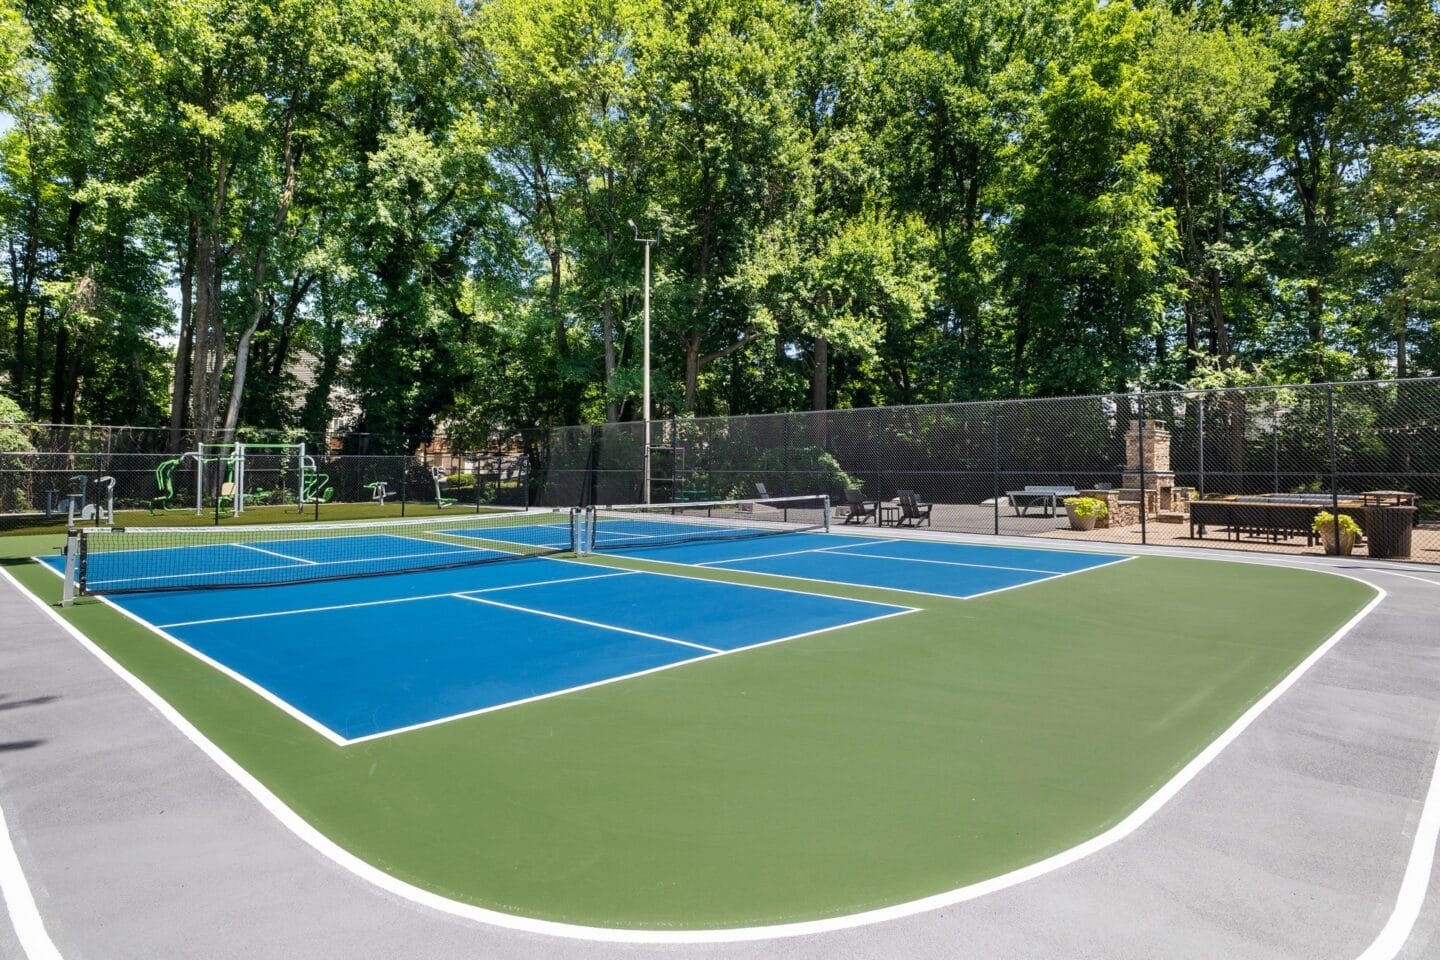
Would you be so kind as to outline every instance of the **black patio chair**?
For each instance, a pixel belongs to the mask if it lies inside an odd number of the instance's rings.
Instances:
[[[923,523],[930,526],[933,504],[920,502],[915,492],[907,490],[900,490],[898,494],[901,515],[896,525],[917,526]]]
[[[843,523],[865,523],[876,514],[876,509],[871,503],[865,500],[861,490],[854,488],[847,488],[845,492],[846,504],[848,512]]]

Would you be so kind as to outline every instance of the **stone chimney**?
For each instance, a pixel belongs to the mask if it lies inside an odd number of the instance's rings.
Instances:
[[[1126,466],[1122,476],[1121,500],[1137,502],[1148,516],[1156,516],[1161,512],[1173,510],[1176,478],[1171,470],[1170,450],[1171,435],[1163,421],[1145,420],[1143,424],[1143,489],[1142,484],[1142,463],[1141,422],[1132,422],[1125,433],[1126,453]]]
[[[1170,453],[1171,435],[1163,422],[1155,420],[1145,420],[1144,425],[1144,445],[1143,468],[1147,475],[1153,473],[1165,474],[1171,471]],[[1140,473],[1142,465],[1141,454],[1140,422],[1132,422],[1125,435],[1126,455],[1126,473]]]

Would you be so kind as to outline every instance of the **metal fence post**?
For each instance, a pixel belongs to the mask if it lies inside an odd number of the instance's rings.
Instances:
[[[1142,391],[1138,396],[1139,418],[1137,428],[1137,441],[1139,476],[1139,513],[1142,545],[1148,543],[1147,514],[1147,462],[1145,452],[1145,440],[1146,410],[1145,395]],[[1158,484],[1157,486],[1157,509],[1158,507]]]
[[[1204,499],[1205,491],[1205,405],[1206,395],[1202,392],[1199,397],[1198,428],[1198,494],[1200,499]]]
[[[992,451],[992,486],[993,524],[994,536],[1000,536],[1000,506],[999,502],[1001,485],[1000,470],[999,421],[999,401],[992,401],[992,429],[991,433]]]
[[[1329,462],[1333,542],[1339,555],[1340,531],[1338,500],[1338,470],[1337,447],[1334,414],[1334,385],[1327,385],[1326,394],[1326,413]]]
[[[788,496],[792,494],[790,474],[791,430],[791,414],[787,412],[781,415],[782,419],[782,495]]]

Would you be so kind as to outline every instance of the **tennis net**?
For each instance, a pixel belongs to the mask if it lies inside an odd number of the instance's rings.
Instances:
[[[829,531],[830,498],[819,495],[745,500],[593,507],[589,509],[586,521],[585,550],[590,551],[629,551],[696,542],[739,539],[795,533]]]
[[[67,546],[67,594],[111,594],[296,584],[494,563],[577,551],[580,517],[577,510],[488,514],[385,521],[202,528],[118,528],[73,530]]]

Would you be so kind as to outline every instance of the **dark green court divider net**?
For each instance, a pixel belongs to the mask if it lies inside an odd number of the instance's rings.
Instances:
[[[1295,509],[1295,497],[1329,501],[1326,512],[1355,518],[1365,533],[1355,548],[1377,557],[1440,563],[1440,377],[1351,383],[1155,390],[1127,393],[652,421],[649,433],[637,422],[520,429],[482,437],[299,433],[250,429],[197,435],[158,428],[0,423],[0,533],[59,533],[69,522],[90,527],[377,520],[497,506],[581,507],[604,503],[685,502],[827,493],[838,506],[849,496],[891,502],[905,492],[930,505],[929,529],[959,533],[1209,548],[1227,540],[1250,549],[1304,553],[1322,550],[1310,510]],[[231,518],[222,463],[197,466],[190,455],[200,443],[304,443],[313,466],[317,495],[297,504],[297,479],[285,458],[256,452],[243,470],[244,513]],[[1093,530],[1075,529],[1062,502],[1069,494],[1037,495],[1034,490],[1070,491],[1105,504]],[[1259,511],[1244,506],[1253,497],[1270,498],[1276,509]]]
[[[589,508],[587,519],[586,547],[592,551],[628,551],[678,545],[693,542],[724,541],[829,530],[830,500],[824,495],[775,498],[684,503],[621,505]]]
[[[76,550],[75,587],[81,595],[268,586],[317,582],[513,561],[578,551],[579,511],[555,510],[502,514],[454,514],[420,519],[335,523],[185,528],[114,528],[73,530],[69,547]]]

